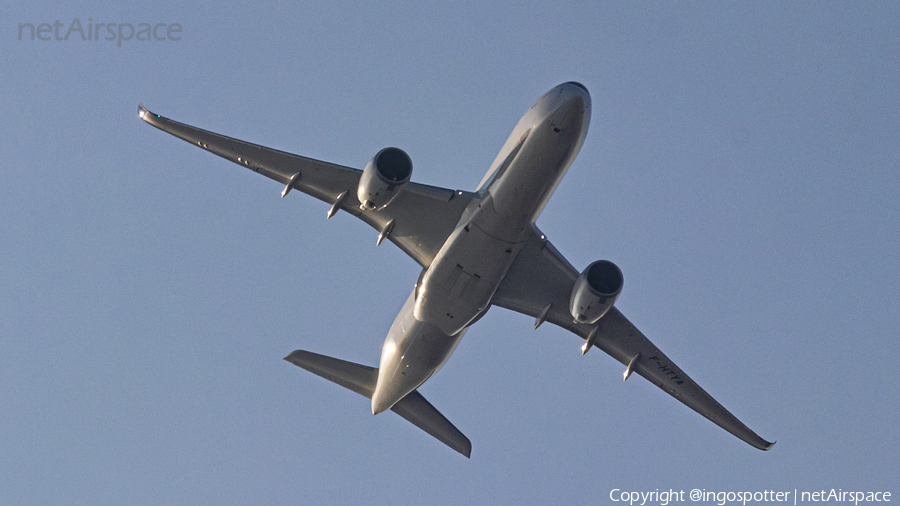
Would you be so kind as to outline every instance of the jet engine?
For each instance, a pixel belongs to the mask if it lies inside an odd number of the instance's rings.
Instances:
[[[360,179],[357,194],[362,209],[371,210],[378,210],[383,208],[399,195],[405,185],[410,180],[412,169],[412,163],[410,158],[403,150],[393,147],[389,147],[381,150],[368,162]]]
[[[617,300],[623,286],[623,276],[621,271],[614,263],[604,260],[600,260],[592,263],[582,272],[574,285],[570,300],[569,309],[576,322],[587,324],[594,324],[604,316]]]

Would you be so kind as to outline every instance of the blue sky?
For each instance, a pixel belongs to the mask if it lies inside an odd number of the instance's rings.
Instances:
[[[129,6],[111,2],[5,4],[0,43],[3,177],[0,199],[0,502],[11,504],[604,504],[612,490],[802,491],[828,489],[900,492],[898,373],[900,210],[900,8],[894,3],[790,2],[450,3],[437,7],[402,1],[367,6],[338,2]],[[280,360],[297,348],[376,366],[384,336],[420,272],[415,263],[391,244],[375,248],[376,232],[344,213],[325,222],[326,205],[296,192],[282,201],[280,185],[155,130],[137,118],[138,103],[175,120],[286,151],[360,168],[383,146],[399,146],[411,155],[417,182],[473,190],[519,118],[547,89],[571,79],[585,84],[593,98],[592,124],[581,152],[537,224],[579,270],[599,257],[617,262],[626,284],[617,306],[680,367],[751,428],[778,444],[768,453],[752,449],[637,376],[623,384],[620,364],[597,350],[582,358],[579,339],[551,325],[532,330],[533,320],[496,307],[469,332],[447,365],[421,392],[473,441],[472,460],[464,459],[392,413],[372,417],[367,400]],[[69,23],[180,24],[181,41],[18,40],[19,23]]]

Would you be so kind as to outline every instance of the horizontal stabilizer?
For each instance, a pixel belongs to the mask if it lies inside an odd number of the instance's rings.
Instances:
[[[297,350],[286,356],[285,360],[368,398],[372,397],[377,380],[378,369],[322,355],[302,350]],[[396,403],[391,410],[466,457],[471,457],[471,442],[448,420],[423,397],[416,389]]]
[[[463,434],[415,389],[394,405],[391,410],[458,452],[469,458],[471,454],[471,441]]]
[[[374,368],[334,358],[301,350],[297,350],[286,356],[286,360],[304,369],[366,397],[371,398],[375,388],[378,370]]]

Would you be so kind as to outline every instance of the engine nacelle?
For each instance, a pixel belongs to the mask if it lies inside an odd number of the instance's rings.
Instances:
[[[569,309],[576,322],[587,324],[594,324],[608,312],[617,299],[623,286],[623,276],[621,271],[614,263],[604,260],[600,260],[592,263],[582,272],[575,284],[571,295]]]
[[[410,158],[403,150],[393,147],[389,147],[381,150],[368,162],[360,179],[357,194],[362,209],[369,210],[378,210],[383,208],[396,198],[410,179],[412,170],[412,163]]]

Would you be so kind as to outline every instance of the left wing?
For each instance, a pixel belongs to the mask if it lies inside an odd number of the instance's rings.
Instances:
[[[594,325],[576,323],[568,310],[569,298],[579,273],[556,249],[533,224],[526,244],[513,263],[492,299],[492,304],[538,318],[536,326],[545,321],[555,324],[585,339],[596,329],[594,345],[627,366],[625,379],[632,371],[642,376],[694,410],[742,440],[759,449],[768,450],[773,444],[759,437],[714,399],[682,371],[614,307]]]
[[[285,185],[282,197],[293,188],[323,201],[332,206],[329,217],[340,208],[359,218],[383,234],[422,266],[428,267],[457,224],[463,212],[474,196],[471,192],[456,191],[410,182],[401,194],[385,208],[378,211],[361,210],[356,191],[362,171],[284,152],[221,135],[171,120],[151,112],[140,104],[138,111],[141,118],[152,126],[221,157],[250,169]]]

